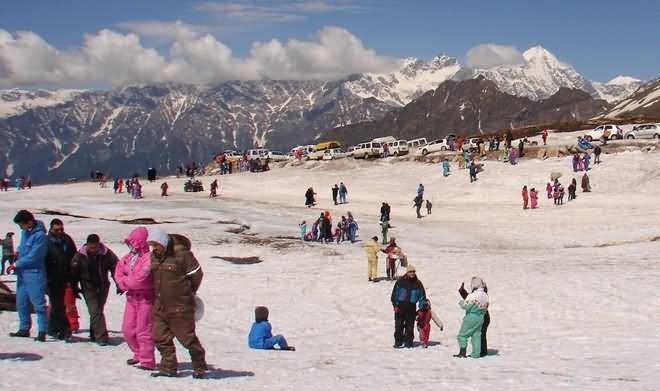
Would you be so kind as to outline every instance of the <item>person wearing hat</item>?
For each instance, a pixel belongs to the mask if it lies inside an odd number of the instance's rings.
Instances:
[[[85,243],[74,256],[71,262],[71,269],[74,281],[80,282],[82,292],[90,317],[90,339],[96,342],[101,346],[106,346],[108,342],[108,333],[104,310],[110,287],[109,273],[115,279],[114,273],[118,260],[117,256],[102,242],[97,234],[90,234]],[[117,288],[117,294],[122,295],[123,291]]]
[[[31,306],[37,314],[38,334],[36,341],[45,342],[48,326],[48,322],[45,299],[46,277],[45,259],[48,247],[45,227],[43,222],[35,220],[34,216],[28,210],[20,210],[14,218],[14,222],[20,226],[22,233],[16,261],[8,268],[8,272],[14,270],[17,277],[16,301],[19,320],[19,331],[10,334],[11,337],[29,337],[31,325]]]
[[[373,282],[377,282],[377,273],[378,253],[380,250],[378,243],[378,237],[374,235],[371,240],[366,243],[366,249],[368,260],[368,281]]]
[[[14,261],[14,245],[13,240],[14,232],[7,232],[5,239],[1,241],[2,245],[2,258],[0,270],[0,275],[5,275],[5,263],[9,261],[9,266],[13,265]]]
[[[415,321],[417,310],[417,305],[423,306],[426,301],[425,289],[421,281],[417,278],[416,269],[411,263],[406,268],[406,274],[395,283],[391,295],[391,301],[393,308],[395,321],[394,344],[394,348],[400,348],[405,345],[406,349],[413,347]]]
[[[485,314],[487,313],[489,302],[489,298],[485,290],[485,285],[481,279],[477,277],[473,277],[471,281],[471,293],[458,303],[465,311],[465,315],[459,332],[457,338],[460,350],[454,357],[464,358],[467,357],[467,351],[468,339],[471,339],[472,348],[471,357],[478,358],[484,355],[481,348],[482,336],[482,329],[484,322]]]
[[[486,356],[488,351],[487,340],[487,330],[490,323],[490,318],[489,311],[486,309],[484,316],[484,320],[481,329],[481,349],[480,356],[482,357]],[[481,278],[477,277],[473,277],[470,284],[471,292],[474,292],[480,288],[482,288],[485,293],[488,294],[488,289],[486,284]],[[459,289],[459,293],[462,299],[465,300],[469,294],[465,288],[464,283],[462,283]]]
[[[162,228],[155,227],[149,230],[148,243],[152,247],[151,264],[155,293],[153,316],[153,338],[161,357],[159,372],[153,373],[152,376],[177,377],[177,360],[175,348],[173,341],[175,337],[189,352],[191,358],[193,370],[193,378],[203,378],[208,368],[205,359],[205,351],[198,338],[195,331],[195,295],[201,284],[203,276],[202,268],[191,251],[191,243],[189,239],[181,235],[168,235]]]

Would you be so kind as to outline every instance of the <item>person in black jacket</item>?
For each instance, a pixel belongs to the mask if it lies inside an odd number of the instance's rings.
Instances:
[[[484,321],[482,325],[481,336],[481,352],[480,357],[484,357],[488,354],[487,343],[487,339],[486,335],[487,329],[490,323],[490,318],[489,313],[487,310],[484,316]],[[488,289],[485,282],[481,278],[477,277],[473,277],[471,283],[471,290],[474,291],[482,287],[485,293],[488,293]],[[460,296],[464,299],[469,295],[465,288],[463,282],[459,290]]]
[[[50,224],[50,229],[48,235],[48,249],[46,257],[47,286],[50,305],[50,318],[48,334],[61,340],[69,340],[71,337],[71,332],[65,311],[64,297],[67,284],[73,284],[70,267],[71,261],[76,252],[76,246],[72,238],[64,232],[64,223],[59,219],[53,219]],[[74,291],[78,290],[74,287]]]
[[[405,344],[406,349],[413,346],[415,320],[417,309],[417,304],[421,305],[426,302],[425,290],[421,281],[417,278],[415,267],[410,263],[406,269],[406,274],[397,281],[392,289],[391,300],[395,316],[394,348],[400,348]]]
[[[339,187],[336,183],[333,188],[332,186],[332,198],[335,205],[338,205],[337,199],[339,190]]]
[[[315,205],[316,201],[314,196],[316,195],[312,187],[309,187],[306,192],[305,195],[305,205],[310,208]]]
[[[76,281],[80,281],[83,295],[90,317],[90,339],[105,347],[108,343],[108,335],[104,312],[104,307],[108,296],[110,285],[108,274],[114,279],[114,272],[118,259],[116,255],[100,241],[99,235],[91,234],[87,238],[86,244],[80,248],[73,258],[71,263],[72,273]],[[117,294],[122,295],[124,293],[117,287]]]

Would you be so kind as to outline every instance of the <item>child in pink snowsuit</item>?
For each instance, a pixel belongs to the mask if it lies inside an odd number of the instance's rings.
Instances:
[[[139,364],[139,368],[149,370],[155,369],[155,361],[154,344],[152,336],[152,309],[154,301],[154,288],[151,273],[151,258],[147,242],[148,232],[145,227],[138,227],[129,234],[125,242],[131,250],[119,262],[116,267],[115,276],[117,286],[126,293],[127,297],[122,327],[123,336],[134,356],[126,362],[130,365]]]

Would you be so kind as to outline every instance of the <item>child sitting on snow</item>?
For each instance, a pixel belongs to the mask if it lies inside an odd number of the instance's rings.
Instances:
[[[279,346],[280,350],[286,350],[295,351],[294,347],[288,345],[286,339],[281,335],[272,336],[272,327],[268,321],[269,311],[267,307],[263,306],[259,306],[255,308],[255,321],[252,326],[249,334],[248,341],[249,347],[253,349],[265,349],[267,350],[274,349],[275,345]]]
[[[430,299],[420,303],[419,311],[418,309],[417,314],[417,327],[421,344],[423,348],[427,348],[430,336],[431,320],[439,327],[442,332],[443,328],[443,324],[441,321],[431,309],[431,304]]]

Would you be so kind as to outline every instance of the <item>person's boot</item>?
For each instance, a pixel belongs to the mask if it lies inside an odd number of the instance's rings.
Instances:
[[[36,336],[35,341],[44,342],[46,341],[46,337],[47,333],[45,332],[39,332],[37,338]]]
[[[138,364],[141,362],[138,360],[136,360],[132,358],[131,358],[127,360],[126,359],[126,364],[131,366],[134,365]]]
[[[467,348],[466,347],[464,348],[460,348],[460,350],[458,354],[456,355],[454,355],[454,357],[461,358],[466,358],[467,356],[466,352]]]
[[[30,336],[30,334],[29,330],[19,330],[16,332],[10,332],[9,335],[10,337],[14,337],[29,338]]]

